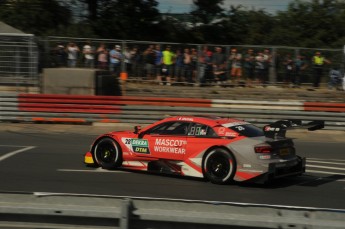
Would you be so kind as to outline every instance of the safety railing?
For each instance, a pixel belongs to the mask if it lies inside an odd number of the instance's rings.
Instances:
[[[345,103],[333,103],[294,101],[260,101],[232,100],[180,98],[141,97],[131,96],[99,96],[65,95],[29,94],[5,93],[7,94],[0,94],[0,121],[27,122],[48,122],[89,123],[99,122],[110,123],[133,123],[148,124],[168,116],[175,115],[212,115],[237,118],[245,120],[259,125],[270,123],[277,120],[289,118],[289,119],[318,120],[324,120],[326,125],[325,129],[345,130]]]
[[[94,228],[103,229],[118,228],[122,229],[139,228],[164,228],[168,229],[179,228],[232,228],[236,229],[283,228],[324,228],[337,229],[344,228],[345,210],[337,209],[330,209],[252,204],[244,203],[186,200],[155,198],[117,196],[83,195],[74,194],[42,193],[14,194],[9,193],[0,195],[0,228],[26,228]]]

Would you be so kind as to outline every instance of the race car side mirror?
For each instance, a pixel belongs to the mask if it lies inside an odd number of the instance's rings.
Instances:
[[[134,129],[134,134],[138,134],[141,130],[141,126],[135,126]]]

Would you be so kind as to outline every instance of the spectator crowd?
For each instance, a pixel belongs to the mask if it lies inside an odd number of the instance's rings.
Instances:
[[[283,56],[276,54],[274,59],[270,49],[256,50],[251,48],[239,50],[235,48],[230,49],[218,46],[212,47],[205,45],[199,48],[191,47],[181,47],[157,44],[147,45],[147,47],[134,45],[130,47],[122,47],[117,44],[109,48],[105,43],[100,43],[96,48],[91,42],[87,41],[79,48],[73,41],[67,44],[59,43],[50,51],[54,59],[54,66],[59,67],[77,67],[94,68],[107,70],[118,76],[124,71],[127,72],[129,78],[156,82],[161,85],[183,84],[190,85],[227,85],[230,83],[234,86],[259,87],[266,85],[270,82],[270,70],[273,67],[280,70],[280,76],[279,80],[287,87],[299,87],[301,83],[306,81],[306,69],[312,69],[312,84],[314,88],[318,88],[322,77],[325,73],[326,65],[331,66],[331,61],[322,56],[321,52],[317,51],[310,61],[304,55],[294,55],[287,53]],[[341,80],[342,74],[339,67],[334,65],[331,69],[330,75],[329,88],[333,87],[339,82],[334,79],[334,70],[338,71]]]

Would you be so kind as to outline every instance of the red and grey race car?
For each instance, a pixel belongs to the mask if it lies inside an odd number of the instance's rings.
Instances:
[[[322,129],[325,124],[321,121],[315,121],[304,124],[299,120],[282,120],[266,126],[262,129],[250,123],[236,119],[207,116],[177,116],[164,119],[142,129],[137,125],[134,131],[116,131],[99,136],[91,146],[90,151],[85,154],[84,162],[88,165],[99,166],[105,169],[112,169],[121,168],[175,174],[204,178],[216,184],[223,184],[233,181],[251,181],[264,182],[276,178],[287,176],[299,175],[305,172],[305,158],[297,157],[292,139],[285,137],[286,129],[305,126],[310,130]]]

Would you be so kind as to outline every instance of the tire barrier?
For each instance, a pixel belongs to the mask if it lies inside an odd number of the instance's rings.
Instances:
[[[8,93],[6,94],[0,94],[0,121],[19,122],[43,122],[66,123],[93,123],[97,122],[108,123],[132,123],[149,124],[168,116],[175,115],[212,115],[237,118],[260,125],[269,123],[286,118],[293,119],[300,119],[308,121],[319,120],[325,120],[326,129],[345,130],[345,104],[341,103],[308,102],[300,101],[259,101],[231,100],[183,98],[142,97],[134,96],[99,96],[77,95],[64,95]]]
[[[171,199],[136,197],[90,195],[75,194],[42,193],[12,194],[0,194],[0,228],[96,228],[103,229],[118,228],[122,229],[139,228],[164,228],[168,229],[179,228],[199,228],[203,229],[210,228],[256,229],[265,228],[320,228],[337,229],[344,228],[345,210],[271,205],[241,203]]]

